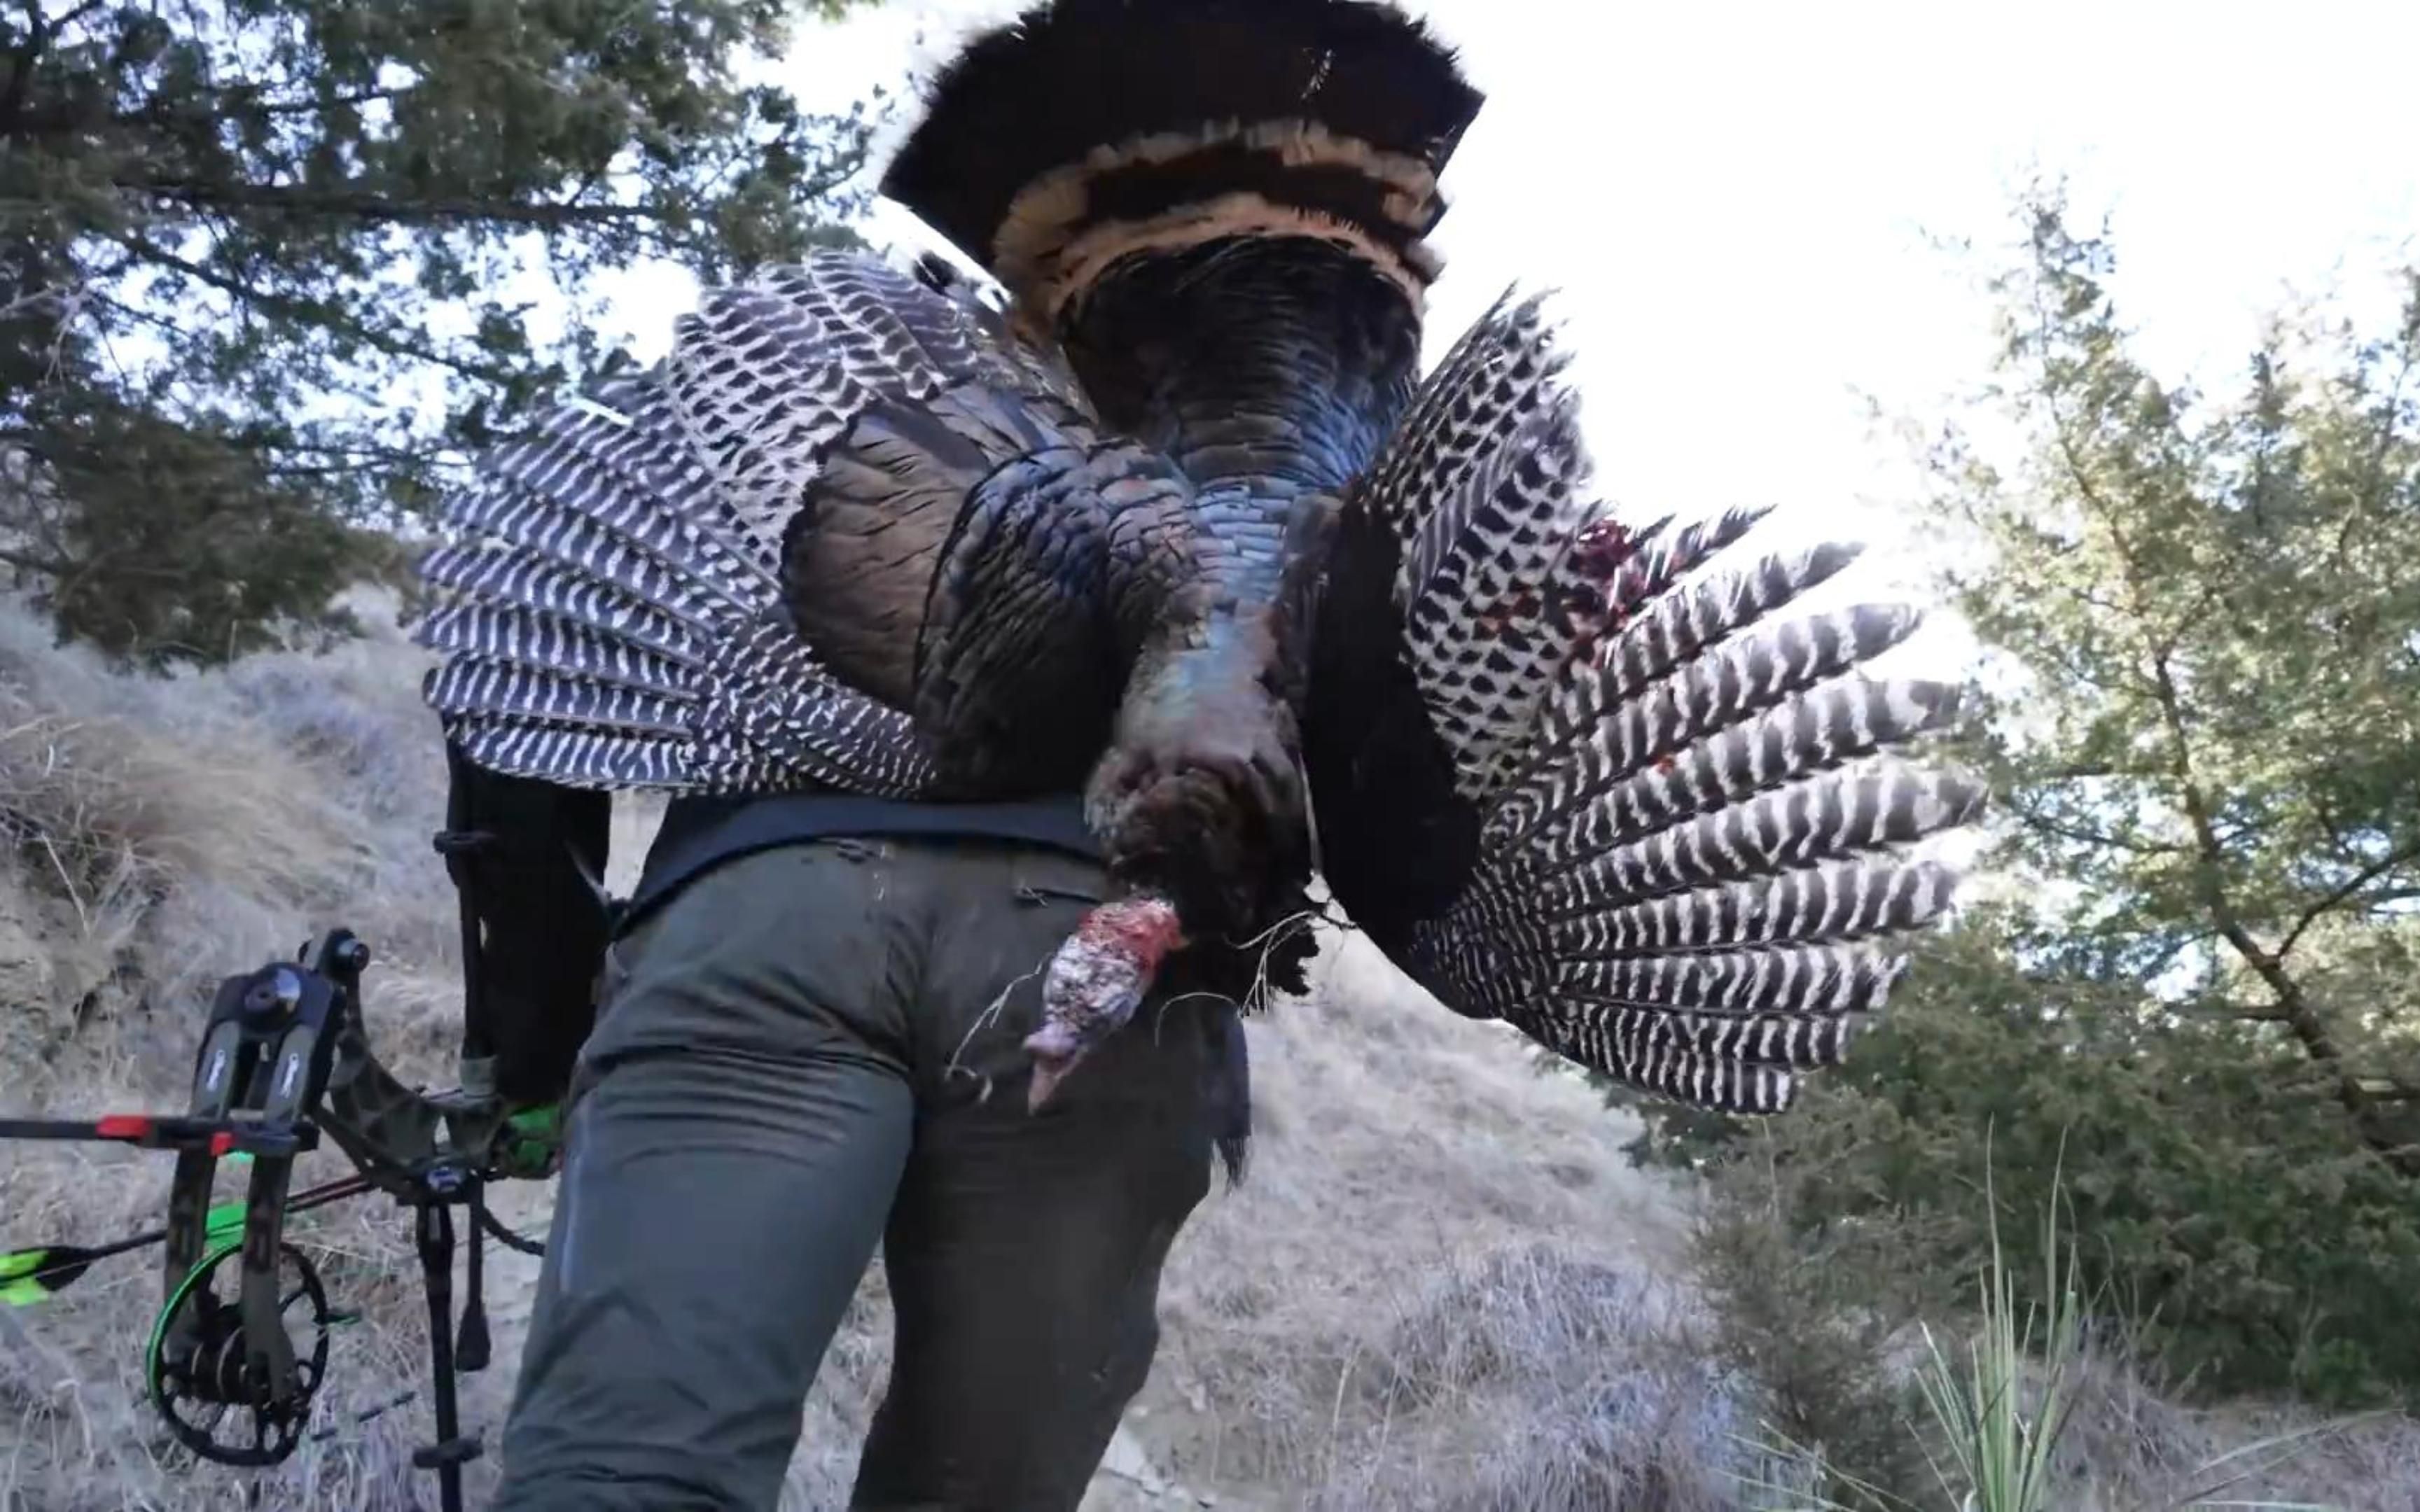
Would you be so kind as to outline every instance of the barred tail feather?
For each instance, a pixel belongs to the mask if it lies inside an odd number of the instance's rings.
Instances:
[[[1718,798],[1738,797],[1925,732],[1955,714],[1953,690],[1937,684],[1873,681],[1851,674],[1857,664],[1903,640],[1918,621],[1905,610],[1862,607],[1784,625],[1764,638],[1713,648],[1658,683],[1624,699],[1609,692],[1606,677],[1575,689],[1572,700],[1546,712],[1555,744],[1533,749],[1531,776],[1495,796],[1481,844],[1491,856],[1521,848],[1548,864],[1576,828],[1618,817],[1636,804],[1671,801],[1693,784]]]
[[[807,485],[818,474],[824,453],[867,408],[881,399],[923,403],[955,384],[982,377],[984,367],[973,328],[963,313],[904,272],[867,258],[824,255],[801,266],[770,268],[746,285],[709,291],[697,309],[676,319],[665,393],[676,408],[681,427],[711,472],[718,501],[751,543],[751,559],[769,565],[779,560],[783,533]]]
[[[1435,378],[1421,389],[1398,425],[1386,452],[1372,465],[1366,491],[1371,509],[1390,527],[1404,548],[1395,591],[1400,603],[1427,583],[1448,543],[1459,535],[1467,519],[1467,501],[1459,498],[1465,479],[1481,466],[1499,462],[1510,449],[1502,443],[1550,398],[1549,387],[1566,364],[1551,345],[1541,296],[1513,302],[1509,292],[1450,348]]]
[[[1853,940],[1905,931],[1931,922],[1949,906],[1957,877],[1947,866],[1931,859],[1904,865],[1887,860],[1860,859],[1807,866],[1766,876],[1716,885],[1614,908],[1589,905],[1532,915],[1545,929],[1545,944],[1562,960],[1612,959],[1823,940]]]
[[[1618,697],[1626,697],[1837,575],[1856,560],[1864,548],[1854,543],[1825,543],[1792,558],[1766,556],[1750,568],[1683,593],[1670,592],[1669,578],[1652,590],[1643,609],[1603,647],[1595,663],[1610,673],[1605,687]]]
[[[568,726],[662,736],[685,734],[690,724],[690,701],[677,692],[655,692],[574,673],[557,667],[542,672],[527,662],[514,663],[463,656],[450,661],[435,671],[426,686],[426,700],[444,717],[501,719],[544,719]]]
[[[523,548],[443,548],[430,552],[420,563],[420,575],[427,587],[450,594],[451,601],[438,615],[501,616],[500,626],[518,611],[576,626],[604,625],[618,633],[618,642],[688,666],[700,657],[699,638],[713,617],[701,606],[665,607],[677,594],[660,564],[632,554],[609,567],[568,570]]]
[[[1582,494],[1589,470],[1535,301],[1505,301],[1454,347],[1348,501],[1332,547],[1307,721],[1314,797],[1337,900],[1397,963],[1458,1012],[1502,1019],[1560,1054],[1640,1088],[1701,1105],[1745,1112],[1780,1112],[1807,1072],[1836,1063],[1907,967],[1903,938],[1938,921],[1955,898],[1955,873],[1914,851],[1979,817],[1983,790],[1964,775],[1917,764],[1903,754],[1956,717],[1953,687],[1869,674],[1863,666],[1917,632],[1920,616],[1896,605],[1791,615],[1796,601],[1854,563],[1859,548],[1837,542],[1723,571],[1721,559],[1766,512],[1738,508],[1676,530],[1665,520],[1633,530]],[[1379,577],[1388,579],[1394,623],[1370,624]]]
[[[1551,823],[1532,826],[1518,840],[1498,844],[1488,853],[1492,862],[1531,886],[1544,886],[1568,869],[1615,847],[1661,832],[1699,816],[1719,811],[1918,736],[1941,724],[1956,705],[1938,685],[1885,683],[1854,677],[1813,690],[1761,717],[1725,728],[1621,778],[1588,788],[1580,800],[1563,807]]]

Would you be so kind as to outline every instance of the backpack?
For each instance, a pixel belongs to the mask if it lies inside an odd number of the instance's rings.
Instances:
[[[458,893],[464,976],[463,1083],[466,1093],[492,1092],[512,1108],[536,1107],[558,1101],[568,1088],[579,1052],[596,1023],[597,985],[618,907],[602,886],[610,847],[612,794],[496,773],[474,764],[449,740],[447,825],[433,839]]]

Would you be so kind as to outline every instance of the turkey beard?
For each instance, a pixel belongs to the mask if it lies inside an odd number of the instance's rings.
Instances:
[[[1129,1021],[1156,978],[1163,960],[1185,942],[1174,903],[1156,894],[1140,894],[1092,909],[1052,957],[1043,987],[1043,1025],[1023,1041],[1033,1064],[1028,1097],[1029,1113],[1041,1111],[1085,1055]]]

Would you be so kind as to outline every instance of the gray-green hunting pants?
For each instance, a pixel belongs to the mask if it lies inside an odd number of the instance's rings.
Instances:
[[[855,1508],[1073,1509],[1157,1346],[1156,1294],[1164,1257],[1209,1182],[1220,1035],[1241,1030],[1193,1005],[1145,1009],[1070,1080],[1050,1110],[1028,1115],[1020,1040],[1037,1025],[1040,967],[1106,887],[1100,870],[1072,856],[988,840],[827,840],[763,852],[709,871],[618,941],[609,960],[599,1023],[582,1054],[558,1199],[517,1396],[503,1439],[500,1510],[772,1509],[802,1424],[802,1401],[878,1240],[896,1316],[894,1365],[860,1461]]]

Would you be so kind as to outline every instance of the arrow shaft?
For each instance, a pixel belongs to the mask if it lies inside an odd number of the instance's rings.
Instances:
[[[26,1246],[0,1253],[0,1261],[15,1255],[39,1253],[45,1256],[44,1261],[19,1279],[42,1284],[54,1273],[67,1273],[70,1278],[58,1286],[70,1285],[91,1263],[163,1242],[169,1233],[164,1227],[96,1246],[57,1244]],[[308,1211],[370,1190],[373,1183],[365,1177],[352,1176],[290,1196],[284,1210],[288,1214]],[[207,1230],[214,1235],[225,1228],[240,1227],[245,1204],[239,1197],[212,1205],[206,1221]]]

